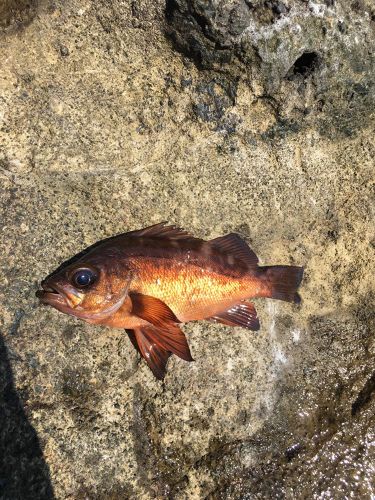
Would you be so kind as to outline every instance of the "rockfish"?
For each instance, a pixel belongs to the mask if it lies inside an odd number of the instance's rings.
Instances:
[[[207,320],[231,326],[238,326],[257,331],[260,326],[255,307],[248,299],[259,297],[265,297],[293,302],[301,301],[297,291],[303,276],[303,268],[295,266],[259,266],[257,256],[239,236],[233,233],[207,241],[194,237],[180,228],[161,223],[141,230],[125,233],[97,243],[46,278],[41,284],[43,289],[36,292],[41,302],[90,323],[126,329],[131,341],[158,379],[164,379],[168,359],[172,353],[187,361],[193,361],[186,338],[179,325],[193,320]]]

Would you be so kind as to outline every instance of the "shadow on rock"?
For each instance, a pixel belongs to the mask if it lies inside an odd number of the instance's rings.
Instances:
[[[14,386],[12,373],[7,350],[3,339],[0,334],[0,500],[17,499],[32,499],[45,500],[54,498],[48,467],[44,459],[37,434],[28,420],[19,397]]]

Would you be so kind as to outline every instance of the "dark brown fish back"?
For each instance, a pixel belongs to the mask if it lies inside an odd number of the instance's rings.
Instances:
[[[121,259],[138,258],[170,259],[203,268],[210,268],[215,272],[235,278],[239,278],[248,273],[250,269],[256,268],[258,260],[255,254],[237,234],[231,234],[209,241],[194,237],[182,230],[173,226],[166,226],[159,224],[140,231],[125,233],[103,243],[103,245],[93,250],[93,252],[103,253],[103,258]]]

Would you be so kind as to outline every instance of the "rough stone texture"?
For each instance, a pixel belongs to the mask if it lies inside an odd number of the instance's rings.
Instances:
[[[344,136],[351,135],[371,121],[375,98],[375,90],[373,76],[375,69],[374,36],[375,28],[375,6],[372,0],[324,0],[319,1],[305,0],[207,0],[167,0],[169,31],[178,48],[194,59],[199,66],[212,69],[229,74],[232,82],[241,75],[257,98],[266,100],[274,112],[277,123],[266,130],[268,136],[283,135],[290,130],[297,130],[313,125],[321,134],[336,139],[340,133]]]
[[[25,27],[32,21],[36,14],[38,4],[37,0],[3,0],[0,4],[0,26],[3,31],[8,32],[14,32]]]
[[[282,2],[193,2],[184,21],[186,1],[131,1],[46,1],[40,2],[4,2],[1,7],[0,118],[1,236],[1,333],[6,347],[0,351],[1,498],[121,499],[128,498],[372,498],[375,493],[374,304],[373,272],[374,250],[374,190],[373,55],[375,47],[374,9],[371,1]],[[256,301],[262,327],[258,334],[202,322],[185,326],[195,361],[189,364],[172,358],[165,383],[155,381],[122,332],[88,325],[37,304],[34,294],[40,280],[67,258],[97,240],[125,230],[142,227],[166,219],[208,239],[235,230],[245,237],[264,263],[294,263],[306,265],[301,307],[269,301]],[[189,32],[198,39],[196,50],[185,36]],[[295,63],[306,52],[317,55]]]

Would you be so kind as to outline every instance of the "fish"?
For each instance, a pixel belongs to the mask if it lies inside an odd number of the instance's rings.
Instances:
[[[98,242],[61,266],[41,282],[41,288],[36,294],[42,304],[51,306],[59,311],[76,317],[89,323],[123,329],[127,332],[131,342],[140,355],[146,362],[156,378],[161,380],[165,377],[167,362],[172,354],[186,361],[193,361],[189,346],[180,325],[193,321],[206,320],[234,327],[238,326],[253,331],[261,329],[255,306],[249,299],[264,297],[297,303],[301,301],[298,289],[303,277],[304,267],[283,265],[260,266],[256,255],[239,235],[232,233],[209,240],[198,238],[181,228],[163,222],[143,229],[124,233]]]

